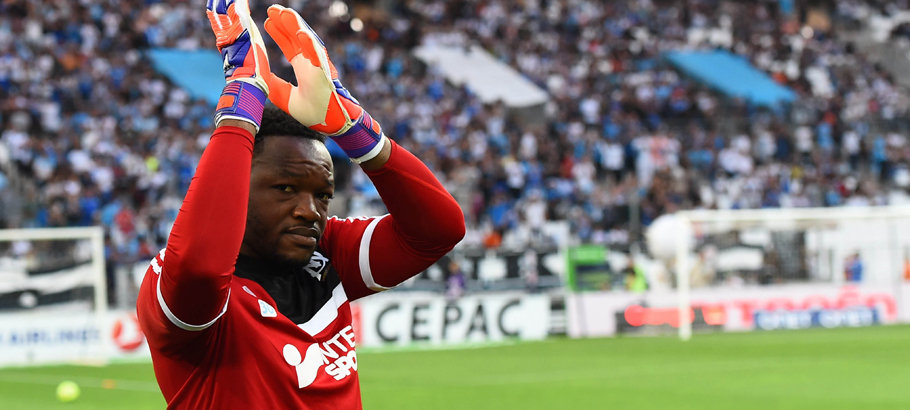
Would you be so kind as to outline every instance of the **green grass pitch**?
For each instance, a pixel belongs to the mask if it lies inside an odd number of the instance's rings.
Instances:
[[[910,403],[910,326],[699,335],[685,344],[672,337],[571,340],[561,339],[540,342],[457,350],[417,350],[394,352],[363,352],[358,356],[364,405],[367,410],[396,409],[790,409],[909,409]],[[67,366],[0,369],[0,410],[68,409],[164,409],[164,401],[157,389],[150,364],[121,364],[104,367]],[[75,380],[82,388],[82,396],[73,403],[58,403],[54,395],[55,387],[62,380]],[[115,389],[100,388],[105,378],[118,381]]]

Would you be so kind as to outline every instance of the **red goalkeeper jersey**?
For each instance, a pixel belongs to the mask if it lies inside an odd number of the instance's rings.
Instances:
[[[141,287],[138,305],[139,320],[151,348],[156,377],[170,409],[361,409],[356,348],[349,301],[392,287],[426,268],[451,249],[464,233],[463,215],[457,204],[419,160],[393,143],[392,157],[382,169],[368,173],[389,208],[389,216],[328,221],[316,254],[307,265],[294,268],[273,266],[238,254],[246,215],[252,136],[238,128],[223,127],[217,130],[201,161],[166,247],[152,260]]]

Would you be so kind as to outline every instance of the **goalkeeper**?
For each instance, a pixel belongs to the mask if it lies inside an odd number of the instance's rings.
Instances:
[[[209,0],[208,14],[224,63],[227,83],[215,114],[216,129],[202,157],[166,246],[153,260],[142,283],[138,305],[139,320],[151,348],[156,377],[170,409],[349,409],[361,407],[350,301],[383,291],[424,270],[452,249],[464,234],[464,217],[458,205],[421,161],[384,136],[380,127],[342,85],[320,39],[294,10],[272,5],[264,26],[293,66],[298,84],[296,88],[271,74],[260,32],[251,20],[247,0]],[[340,220],[326,217],[335,190],[332,160],[323,142],[331,137],[371,178],[391,214],[370,218]],[[267,97],[280,109],[264,107]]]

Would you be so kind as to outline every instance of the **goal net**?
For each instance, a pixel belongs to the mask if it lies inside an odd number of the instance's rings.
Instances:
[[[102,363],[107,360],[107,298],[103,235],[101,227],[78,228],[0,230],[0,366],[40,363],[63,363],[67,362]]]
[[[675,253],[671,262],[673,285],[678,293],[679,336],[685,340],[691,337],[693,324],[698,325],[699,321],[724,325],[726,329],[762,330],[871,325],[899,321],[905,292],[904,282],[910,279],[910,207],[889,207],[689,211],[676,213],[677,229],[673,229]]]

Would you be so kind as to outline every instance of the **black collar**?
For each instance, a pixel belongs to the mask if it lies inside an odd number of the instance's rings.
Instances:
[[[294,275],[301,272],[301,267],[295,267],[290,265],[274,263],[256,257],[240,254],[237,259],[235,267],[235,275],[252,280],[261,284],[265,281],[278,277],[285,277]]]
[[[322,281],[304,270],[303,266],[293,266],[270,263],[261,259],[245,255],[239,255],[235,267],[235,276],[251,280],[260,285],[274,300],[278,311],[297,324],[306,323],[332,296],[332,290],[340,281],[336,274],[331,276],[330,280]],[[326,271],[331,270],[328,266]]]

